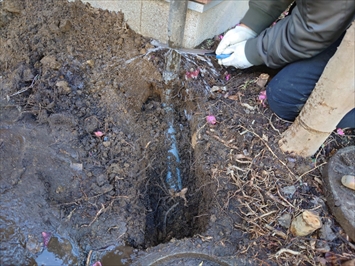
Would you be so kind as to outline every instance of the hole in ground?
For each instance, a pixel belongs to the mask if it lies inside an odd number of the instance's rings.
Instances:
[[[209,220],[209,215],[204,215],[209,208],[208,204],[209,200],[204,197],[210,193],[204,193],[206,188],[202,189],[198,187],[197,182],[201,183],[202,177],[196,169],[199,168],[198,163],[195,159],[195,153],[191,146],[191,133],[190,131],[191,123],[185,115],[186,111],[173,108],[173,126],[175,130],[176,143],[180,161],[179,165],[182,184],[182,191],[176,191],[170,189],[166,181],[166,176],[169,168],[168,153],[171,146],[171,139],[168,138],[166,133],[169,127],[168,116],[167,112],[164,108],[165,104],[160,101],[163,97],[149,97],[147,101],[142,107],[142,118],[146,123],[146,127],[150,134],[155,140],[150,143],[147,149],[147,181],[142,187],[142,192],[146,209],[145,248],[153,246],[170,241],[172,238],[181,239],[187,237],[191,237],[204,231]],[[172,101],[172,106],[179,106],[182,102],[175,104]],[[173,101],[182,101],[177,96]],[[192,113],[189,109],[187,113]]]

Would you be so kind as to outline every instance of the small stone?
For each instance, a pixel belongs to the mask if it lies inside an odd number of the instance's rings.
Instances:
[[[341,183],[346,187],[350,189],[355,190],[355,176],[353,175],[344,175],[341,179]]]
[[[33,80],[35,76],[33,74],[31,69],[30,68],[26,68],[23,72],[23,80],[27,82],[28,82]]]
[[[305,210],[305,211],[293,219],[292,223],[291,221],[290,232],[295,236],[305,236],[310,234],[322,227],[322,225],[320,217],[315,213],[311,211],[307,210]]]
[[[97,176],[96,181],[99,187],[100,185],[100,187],[103,186],[107,181],[107,179],[105,175],[101,174],[102,175]]]
[[[323,225],[320,231],[321,233],[321,238],[326,240],[331,241],[335,240],[337,237],[337,236],[333,231],[331,227],[331,221],[327,220]]]
[[[24,9],[23,2],[21,1],[15,1],[11,0],[13,1],[5,1],[3,4],[3,9],[11,13],[19,13]]]
[[[42,248],[42,243],[32,235],[28,235],[28,239],[26,243],[26,249],[30,251],[31,253],[35,254],[41,252],[43,247]]]
[[[217,219],[215,215],[213,215],[215,214],[211,215],[210,220],[212,223],[215,223]]]
[[[103,144],[105,147],[109,147],[111,144],[111,142],[109,141],[104,141]]]
[[[281,188],[281,190],[287,197],[292,198],[293,195],[296,191],[296,187],[292,185],[293,186],[287,186],[283,188]]]
[[[55,192],[58,194],[64,192],[65,190],[65,188],[64,187],[60,185],[60,186],[57,187]]]
[[[291,222],[291,218],[292,218],[290,214],[288,213],[285,214],[278,218],[278,223],[283,227],[287,229],[290,227]]]
[[[318,240],[320,241],[317,241],[316,245],[315,249],[316,247],[316,251],[323,253],[326,253],[330,251],[330,248],[326,241]]]
[[[41,62],[43,66],[44,65],[48,66],[53,69],[56,70],[58,70],[60,67],[61,66],[59,62],[57,62],[55,57],[51,56],[46,56],[42,58],[40,62]]]
[[[59,28],[61,32],[66,32],[70,31],[72,27],[72,23],[69,21],[71,20],[65,19],[61,20],[60,23]]]
[[[83,164],[79,163],[73,163],[69,166],[71,166],[71,168],[77,171],[82,171],[83,169]]]
[[[106,183],[108,184],[105,184],[105,185],[101,187],[101,193],[106,193],[111,191],[111,189],[112,191],[114,187],[110,184]]]
[[[95,61],[91,59],[89,60],[88,61],[87,59],[86,64],[92,68],[94,67],[95,63]]]

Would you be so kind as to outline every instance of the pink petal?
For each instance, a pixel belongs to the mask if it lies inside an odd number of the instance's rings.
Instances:
[[[102,266],[102,265],[100,261],[98,261],[96,262],[91,266]]]
[[[206,119],[207,123],[212,124],[213,125],[217,123],[216,117],[212,115],[208,115],[210,116],[206,116]]]
[[[260,101],[261,100],[262,101],[267,99],[266,90],[262,90],[264,91],[261,91],[258,97]]]
[[[51,233],[49,232],[42,232],[43,241],[44,245],[44,247],[48,247],[47,246],[49,242],[51,237]]]
[[[200,69],[196,69],[194,72],[193,68],[191,71],[187,71],[185,75],[186,80],[187,79],[192,79],[190,78],[195,79],[198,77],[200,71],[198,70]]]
[[[231,78],[231,75],[229,74],[227,74],[225,78],[227,81]]]
[[[345,135],[345,134],[341,128],[338,128],[337,131],[338,134],[342,136]]]
[[[220,35],[218,36],[221,41],[223,39],[223,35]]]
[[[95,136],[97,137],[101,137],[105,134],[104,133],[100,131],[98,131],[94,132]]]

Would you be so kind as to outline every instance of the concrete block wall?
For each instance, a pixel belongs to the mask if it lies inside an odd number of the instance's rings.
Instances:
[[[183,46],[187,48],[191,48],[195,47],[205,40],[223,32],[227,29],[237,24],[245,13],[248,7],[248,0],[213,0],[206,4],[189,1],[184,34]],[[169,13],[169,0],[81,0],[89,3],[96,8],[106,9],[112,11],[122,11],[129,26],[135,31],[143,36],[152,38],[164,43],[168,42],[167,32]]]

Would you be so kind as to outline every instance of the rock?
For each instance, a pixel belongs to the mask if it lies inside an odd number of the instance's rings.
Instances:
[[[106,193],[111,191],[111,189],[112,191],[114,187],[110,184],[106,183],[108,184],[105,184],[105,185],[101,187],[101,193]]]
[[[31,69],[29,68],[25,68],[23,72],[23,80],[27,82],[31,81],[36,77],[33,74]]]
[[[312,233],[316,230],[320,228],[321,228],[322,225],[320,217],[316,214],[310,211],[306,210],[304,212],[299,215],[295,218],[293,220],[291,224],[290,229],[291,233],[295,236],[306,236]]]
[[[315,250],[322,253],[326,253],[330,251],[330,248],[326,241],[318,240],[316,243],[315,249],[317,249]]]
[[[344,175],[341,179],[341,183],[346,187],[350,189],[355,190],[355,176],[353,175]]]
[[[107,181],[107,179],[105,175],[101,174],[102,175],[97,176],[96,181],[99,187],[100,185],[100,187],[103,186]]]
[[[16,13],[16,14],[21,12],[24,8],[23,3],[23,1],[18,1],[10,0],[3,2],[3,10],[7,11],[11,13]]]
[[[95,60],[89,59],[91,60],[87,60],[86,63],[86,64],[92,68],[93,68],[95,64]]]
[[[62,81],[58,81],[56,84],[57,87],[60,88],[60,93],[65,94],[69,94],[71,92],[71,88],[70,88],[68,83],[66,82],[68,81],[63,80]]]
[[[290,227],[291,221],[291,215],[287,213],[278,218],[278,223],[283,227],[287,229]]]
[[[78,171],[82,171],[83,169],[83,164],[81,163],[71,163],[70,167],[75,170]]]
[[[40,62],[43,64],[41,65],[45,65],[55,70],[58,70],[60,67],[61,66],[59,62],[57,62],[55,57],[51,56],[46,56],[42,58]]]
[[[296,187],[292,185],[293,186],[287,186],[283,188],[281,188],[281,190],[288,198],[292,198],[293,195],[296,191]]]
[[[71,24],[70,20],[66,19],[64,19],[60,21],[59,28],[61,32],[67,32],[71,30],[72,28],[72,22]]]
[[[326,191],[325,196],[326,194],[327,203],[332,213],[335,217],[337,221],[353,241],[355,241],[355,204],[354,206],[355,199],[355,195],[354,191],[342,185],[341,180],[344,175],[355,175],[355,146],[349,146],[338,151],[333,157],[332,157],[324,170],[323,174]]]
[[[257,80],[256,83],[259,87],[264,88],[267,83],[269,79],[269,75],[264,73],[260,74],[260,75]]]
[[[87,117],[84,121],[84,127],[87,133],[91,133],[95,131],[99,126],[100,124],[98,118],[95,116],[89,116],[91,117]]]
[[[26,243],[26,249],[30,251],[31,253],[35,254],[41,252],[43,247],[42,248],[42,243],[32,235],[28,235],[28,239]]]
[[[333,231],[331,228],[331,224],[332,224],[330,220],[327,220],[323,225],[320,231],[321,233],[321,238],[330,241],[332,241],[337,238],[337,236]]]

